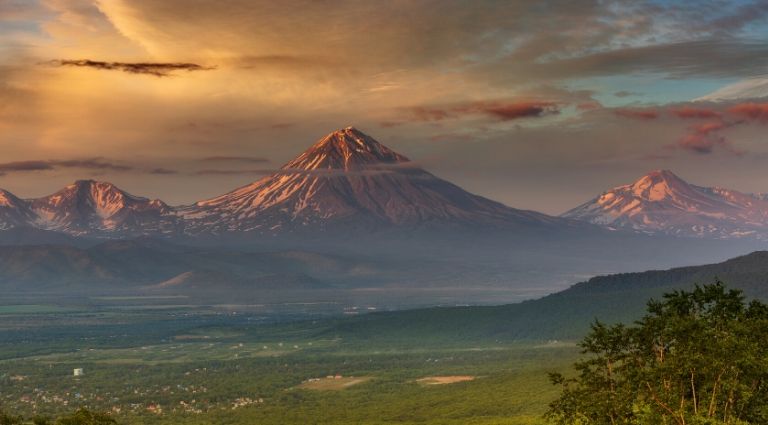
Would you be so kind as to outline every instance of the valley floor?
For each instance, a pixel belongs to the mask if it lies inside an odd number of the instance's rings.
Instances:
[[[208,310],[150,309],[119,311],[112,309],[64,309],[42,305],[0,309],[0,408],[29,416],[34,413],[56,415],[82,406],[111,412],[123,424],[539,424],[547,403],[555,397],[558,390],[548,383],[547,372],[565,370],[579,354],[574,344],[553,341],[545,342],[452,341],[430,342],[412,335],[395,345],[369,336],[336,336],[323,318],[296,322],[295,315],[287,318]],[[83,376],[73,376],[73,370],[83,368]]]

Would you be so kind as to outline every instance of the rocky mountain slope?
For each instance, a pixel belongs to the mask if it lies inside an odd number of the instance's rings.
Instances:
[[[21,199],[8,192],[0,191],[0,231],[21,228],[58,232],[77,237],[121,239],[142,236],[169,238],[176,237],[258,234],[295,234],[341,230],[339,234],[386,229],[443,229],[447,228],[529,230],[544,228],[583,227],[576,222],[531,211],[518,210],[470,193],[425,171],[409,160],[356,129],[350,127],[330,133],[318,141],[309,149],[273,174],[232,192],[187,206],[172,207],[162,202],[132,195],[109,183],[90,180],[78,181],[51,195],[36,199]]]
[[[0,191],[0,230],[21,229],[31,229],[57,232],[73,236],[81,236],[127,238],[149,235],[162,236],[179,232],[182,228],[182,222],[173,209],[161,201],[134,196],[109,183],[90,180],[80,180],[51,195],[35,199],[21,199],[5,191]]]
[[[341,225],[348,228],[367,229],[385,226],[420,227],[490,226],[494,227],[555,225],[565,221],[534,212],[518,210],[470,193],[421,169],[404,156],[395,152],[354,128],[348,127],[325,136],[298,157],[284,165],[278,172],[224,195],[180,209],[180,213],[188,222],[188,231],[194,233],[240,231],[257,231],[267,233],[295,232],[308,229],[321,230]]]
[[[134,196],[109,183],[90,180],[80,180],[49,196],[32,200],[29,204],[36,217],[34,223],[37,227],[47,230],[61,231],[72,235],[111,234],[123,236],[134,236],[154,234],[159,236],[177,231],[180,222],[173,209],[161,201]]]
[[[768,202],[763,195],[754,195],[717,187],[702,187],[690,184],[668,170],[658,170],[643,176],[634,183],[614,188],[586,203],[563,214],[562,216],[613,228],[628,229],[646,233],[689,237],[746,238],[768,239]]]

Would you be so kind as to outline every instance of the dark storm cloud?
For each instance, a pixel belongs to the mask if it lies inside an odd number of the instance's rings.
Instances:
[[[203,71],[216,69],[213,67],[208,67],[193,63],[162,63],[140,62],[133,63],[123,62],[113,62],[97,61],[86,59],[81,60],[54,60],[47,63],[53,66],[68,67],[82,67],[103,70],[115,70],[133,74],[141,74],[150,75],[158,77],[172,76],[174,71]]]

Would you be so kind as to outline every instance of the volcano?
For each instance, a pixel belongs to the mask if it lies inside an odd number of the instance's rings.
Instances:
[[[187,230],[192,233],[250,231],[269,233],[295,232],[309,229],[321,231],[339,227],[368,229],[394,226],[404,228],[498,227],[543,226],[556,225],[564,220],[531,211],[518,210],[470,193],[425,171],[415,163],[353,127],[349,127],[327,134],[303,153],[273,174],[226,194],[180,209],[180,213],[187,221]]]

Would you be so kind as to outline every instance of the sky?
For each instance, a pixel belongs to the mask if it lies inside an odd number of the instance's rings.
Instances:
[[[693,184],[727,187],[747,192],[768,192],[768,1],[611,1],[297,0],[291,1],[229,0],[0,0],[0,187],[24,198],[46,195],[79,178],[109,181],[134,194],[162,199],[171,204],[187,204],[220,194],[255,180],[284,164],[330,131],[349,126],[356,127],[430,171],[473,192],[514,206],[558,215],[612,187],[631,182],[653,169],[670,169]]]

